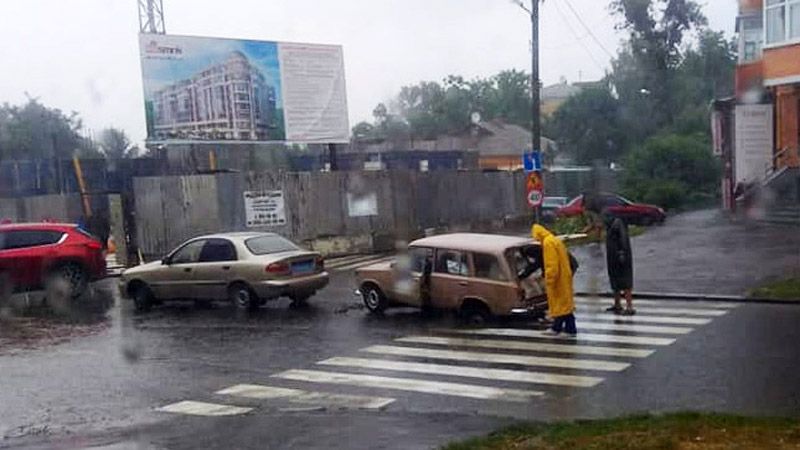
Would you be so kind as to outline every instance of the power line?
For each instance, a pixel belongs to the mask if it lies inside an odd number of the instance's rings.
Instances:
[[[558,5],[558,1],[554,1],[553,4],[558,14],[575,38],[576,40],[582,47],[586,52],[590,58],[601,71],[605,71],[605,69],[601,63],[596,59],[593,53],[585,44],[569,21],[566,16],[563,12]]]
[[[607,49],[600,41],[583,20],[576,10],[573,6],[570,0],[564,0],[568,7],[583,27],[589,34],[595,42],[609,57],[609,58],[614,59],[614,55],[609,51]]]

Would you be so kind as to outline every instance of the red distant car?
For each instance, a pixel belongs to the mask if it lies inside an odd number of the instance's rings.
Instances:
[[[666,218],[666,213],[662,208],[652,205],[634,203],[621,196],[614,194],[600,194],[598,197],[603,211],[607,211],[614,216],[619,218],[629,224],[643,225],[648,226],[654,224],[663,224]],[[584,214],[583,194],[573,199],[566,205],[556,210],[556,217],[574,217]]]
[[[89,282],[103,278],[106,274],[106,263],[104,247],[101,242],[76,225],[64,224],[43,223],[39,224],[22,224],[0,225],[0,293],[11,291],[28,291],[47,287],[51,283],[60,279],[68,290],[67,294],[74,298],[82,294],[86,289]]]

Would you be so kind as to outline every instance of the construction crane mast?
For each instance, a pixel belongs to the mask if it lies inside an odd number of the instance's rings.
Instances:
[[[163,0],[137,0],[139,13],[140,33],[161,34],[166,34],[164,17]]]

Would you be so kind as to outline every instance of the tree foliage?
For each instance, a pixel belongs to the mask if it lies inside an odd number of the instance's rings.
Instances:
[[[7,104],[0,105],[0,159],[11,159],[16,160],[50,158],[70,158],[77,153],[91,151],[93,146],[91,142],[81,135],[82,123],[76,112],[66,114],[60,110],[46,107],[34,98],[29,98],[28,102],[21,106],[14,106]]]
[[[99,145],[104,156],[111,160],[133,158],[138,156],[139,152],[139,148],[132,143],[124,131],[113,127],[109,127],[101,132],[99,140]]]
[[[528,127],[531,121],[531,101],[529,76],[521,71],[511,70],[502,72],[492,77],[467,80],[459,76],[449,76],[441,82],[422,82],[415,85],[403,87],[387,108],[385,103],[378,104],[373,114],[374,123],[362,122],[353,127],[353,134],[356,141],[409,139],[414,140],[434,139],[439,136],[461,132],[469,126],[473,113],[479,113],[484,120],[501,118],[510,123]]]

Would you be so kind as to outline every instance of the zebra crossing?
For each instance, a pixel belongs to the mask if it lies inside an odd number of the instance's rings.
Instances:
[[[382,254],[376,255],[356,255],[331,259],[325,261],[325,266],[328,271],[339,272],[347,272],[374,264],[392,261],[395,257],[394,255]]]
[[[614,316],[604,311],[606,304],[595,299],[576,299],[579,333],[577,337],[553,336],[540,329],[529,327],[505,328],[453,328],[400,337],[389,343],[378,343],[354,350],[351,354],[329,357],[312,365],[283,371],[251,384],[233,385],[213,393],[213,401],[186,400],[161,407],[159,411],[176,414],[214,416],[246,414],[258,408],[276,408],[288,411],[299,405],[334,409],[383,410],[392,407],[400,393],[404,393],[406,401],[412,401],[419,396],[439,396],[496,402],[525,403],[547,396],[559,396],[559,388],[592,389],[693,332],[732,312],[739,305],[726,303],[709,303],[650,300],[637,301],[638,315],[630,317]],[[353,391],[366,390],[368,395],[342,394],[339,389]]]

